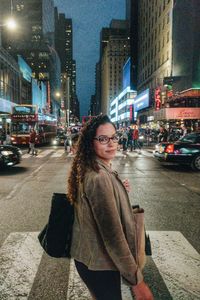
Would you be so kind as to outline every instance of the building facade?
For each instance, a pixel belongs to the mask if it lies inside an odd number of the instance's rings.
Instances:
[[[15,59],[19,53],[22,56],[32,69],[32,77],[41,81],[46,81],[49,85],[49,97],[51,101],[51,112],[58,116],[59,114],[60,104],[55,95],[56,91],[60,88],[60,60],[55,48],[54,35],[55,31],[54,10],[54,5],[53,0],[35,0],[37,1],[29,0],[25,1],[19,0],[12,0],[12,13],[16,20],[18,27],[15,32],[9,32],[4,29],[2,31],[2,45]],[[10,1],[0,0],[2,21],[10,14]]]
[[[195,113],[191,115],[196,116],[195,119],[190,118],[190,124],[187,117],[174,119],[175,114],[171,114],[158,113],[159,110],[167,108],[182,107],[184,102],[185,107],[200,107],[200,100],[198,97],[198,92],[193,91],[200,88],[200,75],[199,71],[200,53],[200,36],[198,28],[200,23],[200,8],[198,0],[166,0],[160,1],[156,0],[148,1],[142,0],[138,1],[132,0],[132,9],[130,13],[132,22],[130,26],[131,30],[131,51],[132,65],[136,69],[137,81],[136,79],[138,96],[145,90],[149,88],[152,96],[151,106],[138,112],[138,118],[146,123],[148,117],[154,118],[156,124],[167,123],[167,125],[180,126],[185,123],[189,126],[194,128],[194,124],[199,123],[200,117]],[[133,36],[137,37],[137,50],[134,46]],[[137,18],[133,21],[133,17],[137,14]]]
[[[76,83],[76,62],[73,58],[73,28],[72,19],[66,18],[64,14],[60,13],[59,15],[57,8],[55,8],[55,41],[56,49],[59,55],[61,62],[61,71],[64,78],[67,74],[69,89],[68,96],[69,98],[67,106],[68,111],[71,111],[71,114],[79,117],[79,112],[78,114],[79,108],[77,106]],[[61,91],[61,93],[64,97],[64,91]]]
[[[107,28],[102,31],[101,40],[101,51],[102,55],[100,59],[101,63],[101,113],[109,113],[110,106],[111,102],[122,90],[122,84],[123,66],[130,54],[130,47],[128,29],[127,22],[120,20],[113,20],[110,25],[110,28]]]

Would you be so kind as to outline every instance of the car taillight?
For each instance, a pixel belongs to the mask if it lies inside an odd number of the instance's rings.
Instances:
[[[173,153],[174,151],[174,144],[170,144],[166,146],[165,152],[168,153]]]

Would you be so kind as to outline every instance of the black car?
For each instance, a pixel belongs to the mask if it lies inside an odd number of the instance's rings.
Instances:
[[[155,146],[154,157],[158,159],[159,161],[169,163],[176,163],[186,165],[190,165],[194,171],[195,170],[200,171],[200,132],[195,132],[187,134],[186,135],[175,142],[162,142],[158,144]]]
[[[0,145],[0,168],[3,168],[12,166],[20,163],[22,155],[22,154],[21,150],[17,147],[9,145]]]

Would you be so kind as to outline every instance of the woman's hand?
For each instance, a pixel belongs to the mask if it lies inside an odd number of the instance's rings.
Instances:
[[[138,284],[133,286],[132,289],[132,291],[134,295],[136,300],[154,300],[153,295],[147,284],[143,281],[139,283]]]
[[[131,188],[130,184],[129,179],[125,179],[124,181],[123,179],[123,184],[127,191],[128,192],[130,192]]]

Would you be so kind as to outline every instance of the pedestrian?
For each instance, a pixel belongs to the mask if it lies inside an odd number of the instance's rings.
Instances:
[[[75,218],[73,228],[71,251],[71,255],[74,259],[76,268],[80,276],[86,285],[93,298],[97,300],[122,300],[120,284],[120,274],[130,286],[137,299],[150,300],[154,298],[153,297],[150,290],[143,280],[143,276],[140,267],[136,264],[135,233],[135,225],[133,217],[132,209],[127,192],[129,185],[127,181],[123,184],[118,175],[112,168],[111,162],[116,154],[118,143],[118,137],[115,126],[107,116],[99,115],[88,122],[81,131],[76,153],[72,165],[68,181],[68,196],[75,209]]]
[[[75,154],[77,150],[79,137],[81,135],[79,133],[75,133],[71,135],[71,153],[74,154]]]
[[[32,129],[31,127],[29,138],[29,146],[31,154],[32,155],[37,155],[37,152],[35,148],[36,138],[36,132],[33,127]]]
[[[64,143],[65,149],[67,154],[69,154],[71,150],[71,144],[70,146],[71,136],[72,134],[70,128],[68,128],[66,134],[66,138]]]
[[[160,132],[158,136],[158,140],[159,144],[161,142],[167,142],[168,140],[168,132],[164,126],[160,126]]]
[[[187,133],[187,129],[185,125],[183,125],[182,128],[182,137],[184,137]]]
[[[130,147],[130,151],[132,151],[133,147],[133,130],[130,126],[129,128],[128,135],[128,140],[127,147],[131,146]]]
[[[133,135],[133,146],[135,151],[137,147],[139,150],[138,154],[139,153],[140,155],[141,151],[141,147],[139,141],[139,131],[136,125],[134,126]]]
[[[0,144],[5,145],[6,143],[6,132],[5,128],[1,128],[0,131]]]
[[[127,128],[124,128],[122,134],[122,139],[123,151],[126,151],[127,149],[128,137],[128,133],[126,129]]]
[[[145,128],[146,143],[147,146],[150,146],[151,140],[151,129],[147,126],[146,130]]]

